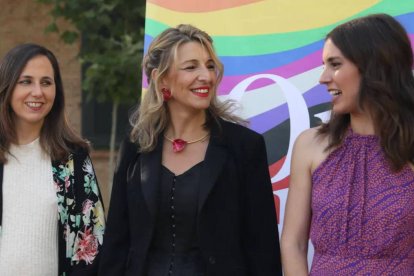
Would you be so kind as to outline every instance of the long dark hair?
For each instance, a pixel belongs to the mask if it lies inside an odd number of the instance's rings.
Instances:
[[[64,113],[65,102],[63,86],[61,75],[57,59],[51,51],[39,45],[33,44],[22,44],[15,47],[8,52],[0,62],[0,162],[3,163],[7,162],[6,155],[12,143],[17,143],[17,136],[14,125],[13,118],[14,111],[11,106],[11,97],[17,82],[22,72],[28,61],[37,56],[45,56],[51,63],[54,73],[54,79],[56,87],[56,93],[54,102],[51,110],[45,118],[40,135],[40,143],[42,148],[50,155],[53,160],[61,160],[67,158],[69,152],[79,149],[89,151],[89,144],[75,133],[69,125]]]
[[[358,67],[361,77],[359,96],[358,102],[359,106],[371,114],[374,122],[375,133],[379,136],[381,145],[393,168],[398,171],[407,163],[414,163],[414,77],[412,72],[413,64],[413,54],[409,38],[403,26],[391,16],[384,14],[374,14],[349,21],[336,27],[327,35],[326,39],[330,39],[341,51],[343,55]],[[332,113],[330,121],[320,127],[319,133],[329,137],[329,144],[327,149],[337,146],[341,143],[350,123],[350,114],[336,114]]]

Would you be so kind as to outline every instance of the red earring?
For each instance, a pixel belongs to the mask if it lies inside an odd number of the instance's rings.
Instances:
[[[172,96],[172,94],[170,90],[166,88],[162,88],[161,91],[163,96],[164,102],[168,101]]]

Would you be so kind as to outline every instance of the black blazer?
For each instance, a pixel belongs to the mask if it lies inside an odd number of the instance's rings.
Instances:
[[[200,194],[198,209],[198,242],[202,256],[207,266],[207,276],[247,275],[268,276],[282,275],[281,268],[279,243],[275,209],[263,137],[249,129],[242,126],[220,120],[220,125],[212,126],[210,139],[201,173]],[[120,157],[115,174],[107,225],[101,258],[100,275],[104,276],[125,275],[137,276],[144,275],[147,255],[153,236],[158,204],[156,199],[159,186],[162,154],[162,143],[160,142],[155,150],[149,153],[139,153],[136,145],[125,140],[120,150]]]

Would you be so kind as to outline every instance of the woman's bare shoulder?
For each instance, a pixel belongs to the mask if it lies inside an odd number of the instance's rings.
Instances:
[[[294,151],[298,158],[304,161],[307,161],[311,172],[315,170],[317,166],[325,160],[328,154],[326,150],[329,141],[327,136],[322,135],[318,133],[319,127],[315,127],[306,130],[301,133],[296,140],[295,147]]]
[[[322,135],[318,133],[318,128],[320,127],[313,127],[315,128],[310,128],[302,132],[297,138],[295,143],[299,145],[300,146],[304,147],[309,150],[314,150],[314,147],[318,148],[323,147],[324,149],[327,145],[328,140],[327,137]]]

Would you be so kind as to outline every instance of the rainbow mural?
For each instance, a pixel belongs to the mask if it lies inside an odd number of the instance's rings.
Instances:
[[[183,0],[179,1],[161,0],[147,0],[145,35],[145,51],[154,37],[166,28],[183,23],[190,23],[209,33],[213,37],[216,50],[225,66],[225,75],[219,89],[219,96],[224,99],[231,98],[241,103],[240,115],[250,120],[250,127],[264,136],[266,141],[269,165],[279,222],[279,231],[283,222],[284,207],[288,188],[290,156],[293,143],[299,133],[327,118],[330,106],[330,97],[325,88],[318,83],[319,76],[322,71],[321,54],[325,35],[336,25],[353,18],[373,13],[387,13],[393,16],[403,24],[410,35],[411,40],[414,45],[414,1],[398,0],[356,0],[352,1],[304,0],[287,1],[277,0]]]

